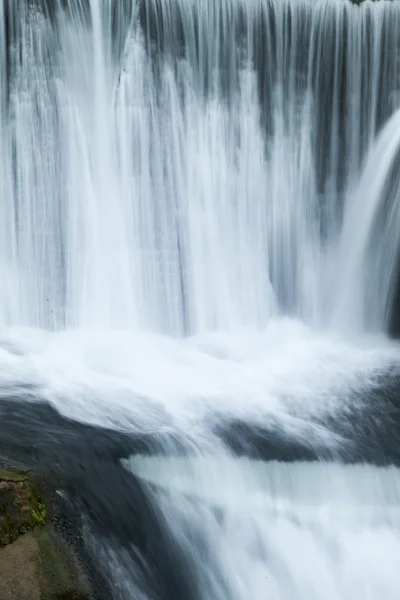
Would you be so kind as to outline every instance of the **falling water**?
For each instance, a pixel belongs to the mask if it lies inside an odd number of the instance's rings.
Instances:
[[[250,597],[255,600],[267,598],[274,600],[316,600],[322,597],[332,600],[350,600],[364,597],[377,600],[381,597],[395,600],[400,579],[396,569],[400,555],[399,527],[400,523],[400,501],[399,472],[395,469],[375,469],[371,467],[346,467],[321,463],[265,464],[247,460],[218,459],[186,461],[137,458],[130,463],[133,471],[162,486],[152,493],[171,520],[179,522],[179,542],[195,554],[203,598],[244,600]]]
[[[397,469],[339,465],[338,458],[352,455],[365,419],[372,414],[363,434],[375,451],[391,417],[371,398],[383,380],[399,370],[399,346],[386,340],[395,299],[400,237],[400,9],[397,1],[352,3],[339,0],[0,0],[0,279],[0,398],[19,396],[45,400],[65,416],[96,425],[177,441],[206,460],[206,477],[194,458],[184,459],[178,470],[167,457],[129,464],[148,489],[148,501],[161,508],[168,534],[192,565],[193,600],[245,600],[396,599],[400,588],[400,501]],[[226,431],[238,424],[271,440],[297,443],[317,460],[323,450],[335,464],[256,464],[227,457]],[[144,583],[125,551],[97,547],[105,568],[115,566],[116,598],[156,598]],[[242,486],[244,491],[235,505],[232,490]],[[240,449],[255,454],[251,441]],[[365,497],[353,482],[358,477]]]
[[[366,3],[361,7],[335,0],[258,1],[254,0],[113,2],[76,0],[52,5],[51,16],[46,5],[1,3],[9,21],[2,33],[1,62],[3,86],[1,100],[1,156],[3,189],[0,315],[3,325],[25,325],[55,329],[74,327],[130,327],[177,334],[248,326],[263,327],[278,314],[291,314],[313,325],[329,326],[338,310],[361,330],[372,323],[377,330],[386,328],[387,301],[399,241],[392,219],[379,231],[379,239],[388,238],[383,250],[370,249],[368,244],[385,200],[385,184],[396,159],[397,139],[388,159],[378,151],[373,167],[376,174],[374,201],[364,194],[372,171],[365,158],[374,148],[379,130],[400,105],[400,16],[395,2]],[[348,260],[360,266],[356,284],[343,295],[341,280]],[[364,241],[357,243],[345,230],[355,210]],[[384,278],[383,299],[365,302],[365,281],[372,289]],[[379,273],[372,267],[379,252]]]

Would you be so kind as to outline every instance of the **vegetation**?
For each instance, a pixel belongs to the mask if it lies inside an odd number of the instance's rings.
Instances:
[[[52,527],[46,502],[35,483],[29,475],[10,471],[0,470],[0,597],[38,597],[42,600],[86,600],[90,599],[89,587],[79,567],[74,553],[65,541],[59,537]],[[23,578],[17,575],[23,572]]]
[[[36,527],[40,527],[44,526],[47,522],[47,513],[45,505],[41,502],[38,502],[36,508],[32,509],[31,515],[32,519],[33,526]]]

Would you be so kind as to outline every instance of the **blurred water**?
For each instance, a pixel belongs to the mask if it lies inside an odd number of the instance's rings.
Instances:
[[[263,327],[278,314],[291,314],[314,325],[381,331],[386,327],[398,245],[397,184],[390,186],[399,148],[397,116],[376,141],[377,133],[400,105],[400,15],[393,2],[365,2],[362,7],[335,0],[229,0],[209,1],[153,0],[143,3],[75,0],[53,5],[51,19],[40,5],[2,1],[9,29],[3,23],[0,66],[4,83],[0,100],[2,206],[1,210],[1,270],[0,319],[3,325],[46,327],[118,327],[151,330],[175,335],[241,327]]]
[[[244,600],[249,597],[261,600],[266,597],[282,600],[290,600],[294,597],[304,600],[316,600],[322,597],[336,600],[396,598],[400,579],[397,566],[400,555],[400,482],[398,469],[316,463],[268,463],[224,457],[182,459],[137,457],[125,462],[127,467],[145,481],[158,485],[151,494],[162,507],[172,536],[195,557],[201,598]]]
[[[157,484],[148,498],[161,510],[168,533],[194,568],[188,577],[197,592],[192,600],[301,600],[393,600],[398,597],[400,548],[398,470],[363,466],[261,464],[230,459],[219,431],[233,422],[279,434],[282,439],[335,453],[357,442],[356,418],[373,410],[370,394],[386,376],[398,373],[399,347],[385,338],[392,305],[399,245],[400,57],[400,12],[396,2],[364,2],[361,7],[339,0],[91,0],[21,2],[0,0],[0,398],[43,399],[70,419],[158,438],[179,440],[182,448],[197,452],[197,459],[136,459],[129,467],[147,483]],[[102,565],[116,573],[115,598],[156,598],[149,588],[151,564],[144,585],[128,551],[93,543]],[[374,415],[365,427],[382,434],[386,421]],[[354,426],[354,436],[344,436]]]

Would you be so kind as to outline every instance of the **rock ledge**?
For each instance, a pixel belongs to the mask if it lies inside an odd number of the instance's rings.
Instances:
[[[40,492],[34,480],[29,474],[0,469],[0,600],[90,600],[92,596],[87,579],[82,571],[71,547],[57,534],[52,525],[51,518],[52,511],[48,501]]]

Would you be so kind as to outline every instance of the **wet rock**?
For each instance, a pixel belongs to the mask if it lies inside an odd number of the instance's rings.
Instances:
[[[91,596],[90,587],[70,546],[54,529],[51,522],[51,507],[41,494],[32,478],[24,473],[12,472],[8,470],[0,470],[0,599],[33,600],[89,600]]]

